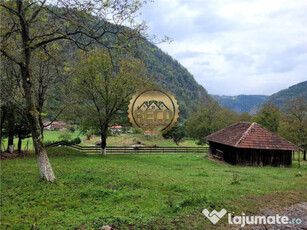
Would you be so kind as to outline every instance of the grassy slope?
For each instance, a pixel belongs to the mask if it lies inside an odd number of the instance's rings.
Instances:
[[[302,177],[297,176],[297,162],[293,168],[247,167],[224,166],[210,161],[199,155],[109,155],[104,158],[99,155],[85,155],[73,150],[57,147],[48,150],[51,162],[58,181],[54,184],[45,182],[40,180],[35,159],[31,157],[20,159],[1,161],[1,230],[9,226],[13,229],[27,229],[32,227],[42,229],[71,229],[85,227],[98,229],[99,226],[108,225],[116,226],[121,229],[132,228],[170,229],[174,228],[187,229],[205,229],[213,226],[203,216],[200,211],[205,208],[224,208],[228,211],[240,212],[244,210],[240,206],[242,195],[251,194],[265,194],[280,190],[295,190],[306,187],[307,165],[302,165]],[[232,184],[235,173],[238,177],[239,183]]]

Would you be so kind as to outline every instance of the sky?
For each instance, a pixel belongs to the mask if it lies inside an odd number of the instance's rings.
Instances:
[[[157,36],[161,38],[166,35],[174,40],[170,43],[162,43],[157,46],[180,62],[210,94],[227,95],[252,94],[270,95],[297,83],[307,80],[307,0],[189,0],[156,0],[143,6],[141,18],[145,20],[149,26],[148,34]]]

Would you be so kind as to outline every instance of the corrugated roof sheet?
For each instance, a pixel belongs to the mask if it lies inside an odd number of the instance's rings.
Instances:
[[[293,151],[295,150],[299,150],[299,147],[273,133],[256,123],[244,122],[239,122],[226,128],[216,132],[204,138],[209,141],[231,146],[239,148],[264,149],[285,150],[289,150]]]

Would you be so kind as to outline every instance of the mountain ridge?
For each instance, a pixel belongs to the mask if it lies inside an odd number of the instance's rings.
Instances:
[[[283,110],[284,112],[286,103],[297,97],[302,96],[302,97],[307,99],[307,81],[303,81],[303,82],[298,83],[289,87],[286,89],[281,90],[276,93],[273,94],[264,100],[263,102],[256,105],[251,109],[249,113],[252,115],[256,115],[266,103],[273,103],[274,105],[279,107],[282,112]]]
[[[243,94],[234,96],[220,95],[215,95],[211,94],[209,95],[218,102],[220,106],[222,106],[232,110],[240,114],[245,112],[249,112],[254,106],[264,101],[269,96],[265,95],[247,95]]]

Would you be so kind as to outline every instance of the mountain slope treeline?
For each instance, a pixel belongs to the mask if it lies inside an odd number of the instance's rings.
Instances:
[[[290,87],[287,89],[282,90],[272,95],[267,98],[261,103],[255,106],[251,109],[250,114],[253,115],[257,114],[264,105],[270,103],[274,104],[274,105],[279,107],[282,112],[285,111],[287,102],[288,102],[298,97],[307,98],[307,80],[303,82],[299,83]]]
[[[143,53],[142,58],[147,68],[148,74],[154,78],[158,85],[168,90],[174,94],[179,104],[180,116],[186,118],[192,113],[190,112],[195,112],[200,105],[204,103],[212,100],[205,88],[197,83],[192,74],[176,60],[151,43],[146,42],[147,51]]]

